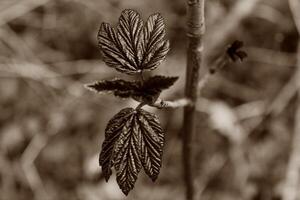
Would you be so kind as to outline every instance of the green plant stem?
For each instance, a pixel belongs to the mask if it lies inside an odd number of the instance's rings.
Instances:
[[[186,77],[185,94],[186,98],[191,99],[191,104],[190,104],[184,108],[183,137],[183,146],[182,150],[183,164],[183,171],[184,179],[186,187],[186,200],[194,200],[194,190],[193,177],[195,177],[194,170],[194,166],[193,145],[195,129],[195,120],[196,107],[195,107],[198,95],[199,70],[201,65],[202,59],[202,52],[203,48],[202,41],[202,37],[205,31],[204,9],[205,1],[203,0],[187,0],[187,35],[188,39],[187,62]]]

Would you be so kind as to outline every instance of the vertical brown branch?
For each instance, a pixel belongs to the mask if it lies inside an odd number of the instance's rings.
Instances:
[[[193,170],[193,136],[195,132],[195,111],[196,113],[195,104],[198,96],[197,87],[199,79],[199,70],[201,65],[202,59],[202,54],[203,48],[202,41],[202,37],[205,31],[204,8],[205,0],[187,0],[187,34],[188,40],[187,59],[186,80],[185,93],[186,97],[193,101],[191,105],[185,107],[184,111],[183,138],[183,159],[184,177],[186,188],[186,200],[194,200],[194,188],[193,179],[194,175]]]

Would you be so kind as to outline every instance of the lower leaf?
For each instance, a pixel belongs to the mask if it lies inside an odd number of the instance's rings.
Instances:
[[[132,190],[142,167],[143,167],[147,175],[154,181],[156,180],[160,170],[162,157],[162,152],[164,141],[164,135],[157,116],[144,110],[140,109],[135,110],[131,108],[125,108],[113,117],[109,122],[105,131],[105,139],[100,156],[100,165],[102,166],[102,170],[107,181],[111,173],[111,168],[113,165],[117,173],[117,182],[122,191],[126,195]]]

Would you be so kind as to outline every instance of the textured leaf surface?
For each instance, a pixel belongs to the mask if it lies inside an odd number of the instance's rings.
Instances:
[[[114,164],[114,158],[113,160],[114,152],[114,146],[116,142],[119,138],[123,130],[123,128],[126,124],[127,120],[131,117],[133,110],[132,108],[126,108],[122,110],[117,114],[109,121],[105,130],[105,141],[103,142],[102,149],[99,159],[99,163],[102,167],[102,171],[105,177],[105,178],[107,182],[109,178],[112,172],[111,173],[111,168]]]
[[[153,76],[146,80],[136,91],[133,95],[133,98],[141,102],[144,102],[150,104],[154,103],[157,99],[162,91],[165,89],[167,89],[174,84],[178,77],[173,77],[157,76]]]
[[[127,56],[131,57],[134,61],[136,66],[139,66],[142,58],[142,52],[140,51],[142,39],[141,41],[141,33],[143,26],[143,22],[139,14],[133,10],[127,9],[122,12],[122,13],[119,19],[119,23],[117,28],[118,32],[119,39],[122,45],[125,49],[127,53]]]
[[[141,146],[141,151],[140,158],[144,169],[147,175],[154,181],[157,179],[160,169],[161,165],[162,151],[164,143],[164,136],[163,131],[160,125],[158,118],[153,114],[143,110],[140,110],[140,114],[138,118],[140,125],[142,135]]]
[[[169,42],[164,39],[165,37],[165,27],[163,19],[161,15],[159,14],[152,14],[148,19],[143,29],[143,40],[142,44],[143,50],[143,59],[142,68],[145,69],[149,69],[151,70],[156,68],[165,58],[165,57],[169,50]]]
[[[153,76],[148,79],[144,82],[138,81],[127,81],[120,79],[98,81],[94,83],[88,84],[85,86],[89,89],[98,92],[112,92],[116,96],[123,98],[127,98],[131,97],[136,100],[142,102],[148,103],[150,104],[154,102],[158,97],[162,91],[162,90],[167,89],[174,84],[178,77]]]
[[[132,97],[135,92],[140,86],[141,83],[137,81],[133,81],[131,82],[116,78],[117,79],[109,80],[104,80],[95,82],[95,83],[88,84],[84,85],[89,89],[96,92],[111,92],[116,96],[123,98],[127,98]]]
[[[169,50],[169,42],[163,38],[165,38],[165,27],[163,19],[160,14],[154,14],[150,16],[145,24],[138,13],[132,10],[128,9],[123,11],[119,19],[119,22],[116,30],[106,23],[102,24],[98,34],[98,43],[101,50],[102,50],[104,62],[109,66],[114,68],[119,71],[130,74],[140,73],[141,70],[153,70],[164,60],[166,55]]]
[[[133,188],[142,166],[147,174],[154,182],[157,178],[161,166],[163,143],[164,145],[164,135],[157,116],[142,109],[135,110],[131,108],[125,108],[113,117],[109,122],[105,131],[105,140],[102,146],[99,162],[105,177],[107,181],[112,173],[111,169],[113,165],[117,173],[117,182],[123,193],[127,195]]]
[[[161,91],[167,89],[173,85],[178,79],[178,77],[169,77],[157,75],[157,76],[150,77],[150,78],[146,80],[143,86],[143,89],[146,90],[156,90]]]
[[[103,55],[103,59],[106,64],[110,67],[112,67],[121,72],[127,73],[130,74],[136,73],[137,69],[138,70],[133,57],[129,55],[128,51],[126,51],[122,45],[122,44],[118,38],[118,35],[114,28],[112,28],[109,24],[105,23],[102,23],[98,35],[98,42],[99,46],[102,51]]]

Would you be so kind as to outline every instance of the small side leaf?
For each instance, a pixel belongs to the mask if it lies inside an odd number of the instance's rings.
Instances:
[[[104,80],[95,82],[90,84],[86,84],[85,87],[90,90],[101,93],[102,92],[113,93],[115,96],[123,98],[128,98],[130,97],[140,102],[144,102],[150,104],[156,101],[163,89],[167,89],[174,84],[178,77],[153,76],[148,79],[144,82],[138,81],[126,81],[122,79]]]
[[[169,77],[157,75],[157,76],[150,77],[148,80],[146,80],[143,86],[143,89],[147,90],[154,89],[152,90],[157,90],[161,91],[167,89],[173,85],[178,79],[178,77]]]
[[[179,77],[173,77],[157,76],[153,76],[148,79],[139,87],[135,91],[135,93],[133,93],[132,98],[138,101],[150,104],[154,103],[157,99],[162,91],[163,90],[168,88],[173,85],[178,78]]]
[[[115,78],[117,79],[110,80],[106,80],[98,81],[94,83],[88,84],[85,85],[86,88],[99,93],[104,92],[111,92],[116,96],[123,98],[126,98],[131,97],[137,88],[140,87],[140,82],[137,81],[135,82],[126,81],[121,79]]]

